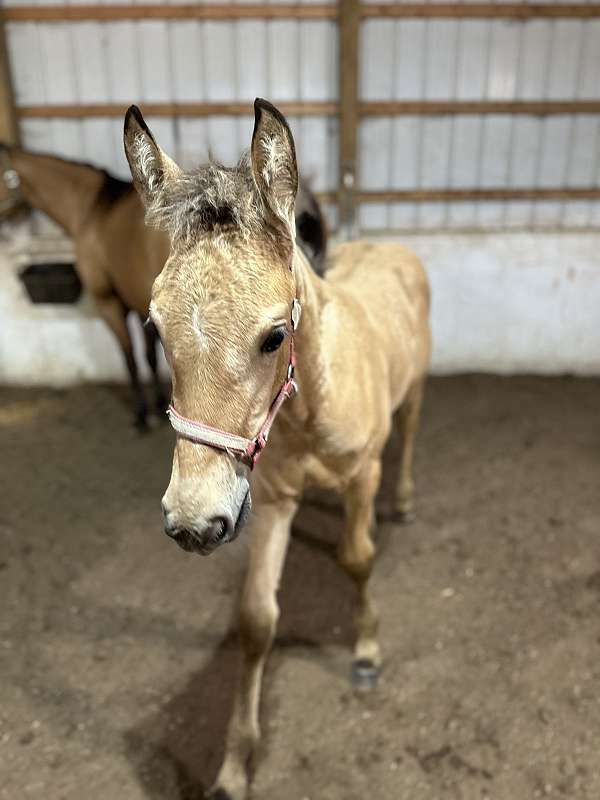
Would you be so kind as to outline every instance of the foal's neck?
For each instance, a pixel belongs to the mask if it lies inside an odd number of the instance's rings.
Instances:
[[[72,238],[80,232],[90,213],[105,179],[105,174],[91,166],[68,161],[52,156],[31,153],[15,148],[10,150],[10,159],[13,167],[19,175],[21,191],[30,205],[43,212],[62,227]]]
[[[300,388],[299,396],[286,406],[291,413],[303,417],[314,416],[320,404],[326,381],[321,336],[321,315],[327,300],[327,284],[312,269],[303,253],[297,249],[294,265],[298,299],[302,308],[301,321],[296,335],[297,365],[296,369]]]

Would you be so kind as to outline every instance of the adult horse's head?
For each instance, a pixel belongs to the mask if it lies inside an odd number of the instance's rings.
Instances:
[[[172,423],[178,432],[171,479],[163,500],[166,532],[185,549],[207,554],[221,544],[236,537],[250,510],[249,471],[264,442],[256,440],[257,432],[262,431],[274,398],[282,399],[292,352],[292,313],[296,291],[293,270],[294,244],[294,208],[298,179],[294,142],[285,118],[269,103],[258,98],[255,103],[255,124],[249,154],[231,169],[213,163],[186,174],[159,147],[137,108],[132,106],[126,114],[124,141],[134,183],[146,206],[148,222],[169,232],[171,243],[170,256],[153,286],[150,317],[159,330],[173,378]],[[235,435],[229,448],[226,432]],[[213,430],[215,442],[208,445]]]

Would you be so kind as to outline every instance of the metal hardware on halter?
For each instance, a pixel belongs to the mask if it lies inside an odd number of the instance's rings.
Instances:
[[[2,176],[6,187],[10,190],[17,190],[20,186],[21,182],[17,171],[12,168],[9,168],[3,172]]]
[[[20,189],[21,185],[21,181],[17,171],[13,168],[7,152],[5,148],[0,147],[0,166],[2,176],[2,180],[9,193],[8,197],[0,203],[0,212],[8,211],[24,203],[24,198]]]
[[[192,442],[205,445],[222,450],[234,457],[248,462],[249,466],[253,469],[267,443],[270,430],[279,411],[285,400],[293,396],[298,390],[294,377],[296,358],[294,343],[294,335],[299,325],[301,314],[301,306],[298,300],[294,298],[291,311],[291,329],[289,348],[289,358],[285,382],[270,406],[264,422],[254,439],[249,439],[182,417],[171,404],[167,412],[171,425],[180,436]]]

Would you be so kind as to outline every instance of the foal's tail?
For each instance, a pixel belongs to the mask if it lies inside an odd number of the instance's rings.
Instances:
[[[327,231],[326,222],[319,204],[316,198],[305,181],[301,180],[299,185],[295,208],[297,241],[310,262],[316,273],[322,276],[326,269]]]

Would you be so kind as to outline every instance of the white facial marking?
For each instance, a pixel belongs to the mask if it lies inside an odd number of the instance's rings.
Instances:
[[[203,333],[202,326],[202,320],[200,308],[196,307],[192,313],[191,322],[193,332],[203,350],[208,350],[209,338]]]

